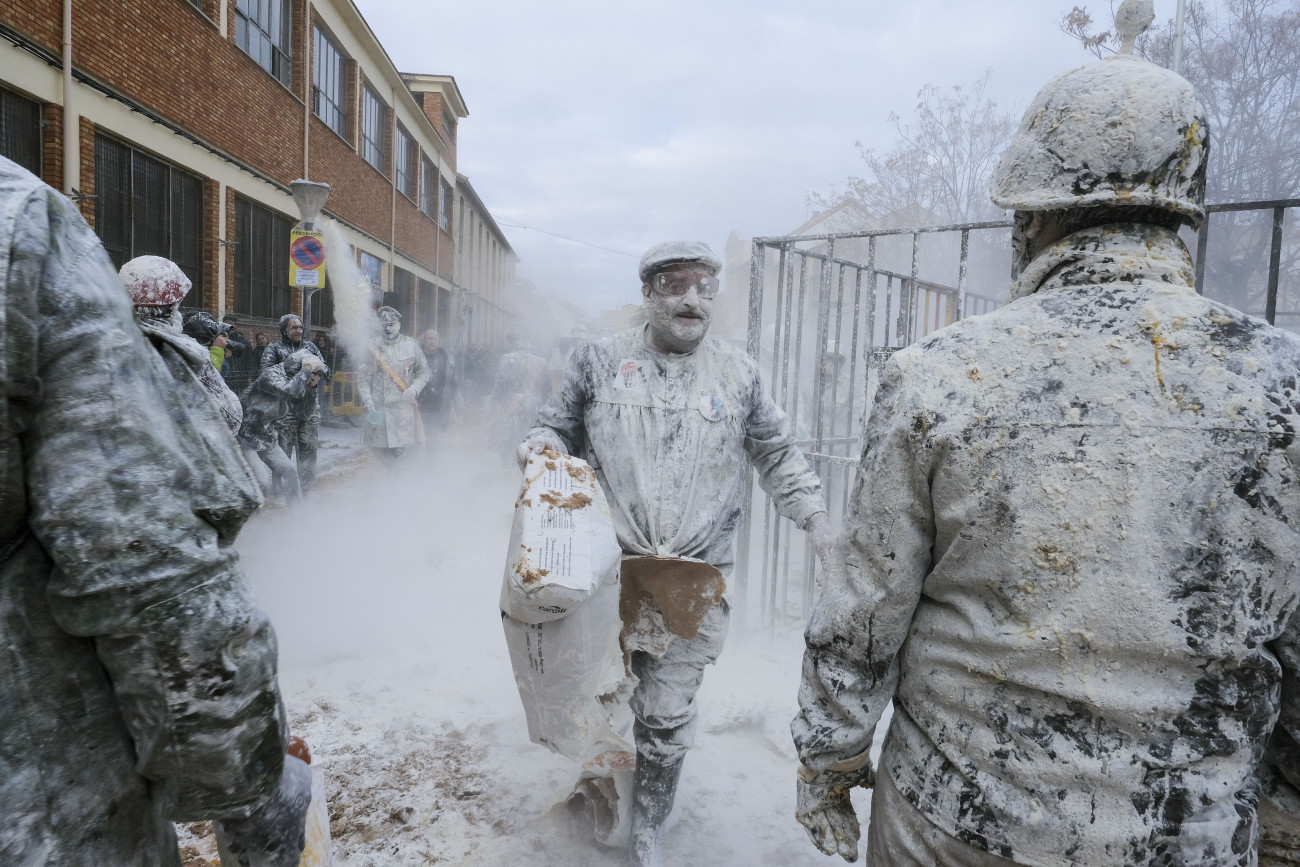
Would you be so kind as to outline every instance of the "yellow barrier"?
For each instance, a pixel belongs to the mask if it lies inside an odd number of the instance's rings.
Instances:
[[[335,372],[327,386],[328,396],[328,404],[333,414],[343,416],[353,416],[362,414],[363,410],[356,384],[356,374],[352,372]]]

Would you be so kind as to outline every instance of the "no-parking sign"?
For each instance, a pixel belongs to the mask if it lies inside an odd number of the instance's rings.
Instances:
[[[324,286],[326,269],[325,262],[325,250],[321,232],[292,230],[290,234],[290,282],[293,287],[320,288]]]

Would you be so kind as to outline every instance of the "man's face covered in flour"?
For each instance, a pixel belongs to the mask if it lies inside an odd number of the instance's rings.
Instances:
[[[391,341],[396,339],[400,335],[401,323],[400,317],[392,313],[385,312],[380,314],[382,332],[385,340]]]
[[[662,351],[678,353],[693,351],[706,335],[711,319],[713,300],[718,281],[706,268],[689,263],[667,267],[651,276],[649,282],[643,286],[644,308],[647,315],[650,342],[653,347]]]

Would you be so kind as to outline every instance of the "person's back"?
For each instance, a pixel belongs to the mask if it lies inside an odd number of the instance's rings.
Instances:
[[[261,499],[214,405],[195,389],[177,389],[161,357],[146,344],[109,258],[73,206],[16,165],[0,157],[0,377],[7,398],[0,405],[0,804],[0,864],[179,865],[172,821],[239,815],[259,806],[280,785],[287,732],[275,676],[275,637],[264,614],[256,609],[229,542]],[[214,448],[197,455],[199,438]],[[193,437],[196,425],[211,437]]]
[[[947,832],[998,841],[1025,864],[1071,852],[1071,863],[1146,862],[1162,851],[1183,851],[1188,863],[1235,863],[1253,829],[1254,765],[1277,715],[1278,664],[1268,643],[1280,637],[1300,593],[1300,493],[1296,439],[1300,338],[1194,294],[1186,253],[1171,231],[1110,225],[1075,233],[1042,255],[1055,275],[1028,298],[952,328],[897,354],[897,375],[882,382],[874,412],[892,420],[880,439],[907,442],[913,458],[906,474],[875,478],[869,499],[875,521],[882,521],[921,483],[930,486],[934,551],[911,549],[896,535],[871,556],[905,563],[933,560],[917,599],[902,596],[876,611],[916,604],[903,650],[892,740],[882,758],[897,786]],[[879,544],[867,521],[863,549]]]
[[[1292,783],[1300,781],[1300,709],[1295,694],[1300,666],[1300,490],[1297,486],[1300,338],[1195,294],[1191,257],[1176,230],[1202,224],[1210,138],[1205,112],[1191,85],[1175,73],[1122,54],[1060,75],[1037,94],[992,178],[992,200],[1014,213],[1011,243],[1016,278],[1007,307],[948,327],[895,354],[882,371],[841,546],[843,557],[809,619],[799,715],[791,726],[801,758],[797,815],[821,850],[854,855],[858,833],[847,791],[858,784],[874,788],[868,856],[874,865],[1254,865],[1261,759]],[[1150,3],[1126,0],[1116,18],[1129,48],[1152,15]],[[873,731],[890,698],[895,712],[875,774],[868,759]]]

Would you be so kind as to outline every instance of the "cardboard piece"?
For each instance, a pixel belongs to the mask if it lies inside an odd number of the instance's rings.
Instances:
[[[721,600],[725,591],[725,581],[716,567],[698,559],[649,556],[625,556],[622,562],[622,591],[619,605],[623,629],[620,639],[625,651],[642,650],[661,657],[674,636],[690,640],[696,636],[704,618]]]

